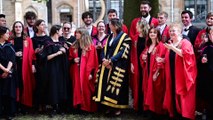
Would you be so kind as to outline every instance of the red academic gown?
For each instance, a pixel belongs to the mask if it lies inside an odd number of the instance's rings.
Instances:
[[[138,39],[134,40],[132,40],[131,49],[130,60],[132,64],[134,67],[134,73],[130,73],[130,88],[132,89],[133,99],[134,99],[133,104],[133,108],[137,111],[139,108],[138,109],[139,105],[138,107],[139,102],[142,102],[137,100],[139,100],[139,90],[138,92],[139,88],[139,74],[143,74],[141,73],[139,73],[138,62],[139,64],[138,58],[139,58],[138,54],[141,54],[136,52],[138,52],[137,49]]]
[[[22,98],[19,98],[20,93],[19,94],[19,90],[17,90],[17,100],[21,102],[23,104],[27,106],[32,107],[33,103],[33,92],[35,88],[35,80],[34,75],[32,71],[32,61],[36,59],[35,55],[31,38],[27,37],[26,38],[23,42],[23,53],[22,68],[23,90],[22,96],[20,96]],[[12,43],[14,43],[14,40],[11,40]]]
[[[143,88],[147,88],[146,89],[142,90],[145,92],[144,103],[145,108],[146,108],[156,113],[160,114],[164,114],[165,112],[163,109],[163,103],[165,92],[165,76],[164,67],[164,63],[158,63],[156,62],[156,58],[157,56],[163,58],[165,57],[166,48],[164,46],[162,42],[160,42],[155,48],[151,54],[150,61],[150,73],[148,77],[148,71],[147,66],[148,60],[145,64],[141,58],[141,62],[145,67],[143,68],[144,72],[144,79],[143,79],[145,83],[143,84]],[[156,71],[158,71],[159,75],[156,80],[157,81],[153,81],[153,76]],[[142,58],[142,57],[143,56],[139,57]],[[147,51],[146,49],[145,51]]]
[[[183,117],[191,119],[195,119],[195,102],[196,88],[195,90],[197,71],[196,64],[196,60],[192,45],[189,40],[183,39],[180,43],[180,48],[182,51],[183,57],[180,56],[176,54],[175,59],[175,85],[176,89],[175,90],[176,94],[175,95],[177,112],[181,114]],[[170,68],[169,54],[169,50],[167,50],[165,57],[165,62],[166,82],[166,89],[163,106],[169,113],[170,117],[174,117],[174,111],[172,97],[172,86]]]
[[[73,105],[75,109],[79,104],[81,109],[90,112],[95,112],[97,108],[97,107],[96,103],[92,100],[92,97],[94,93],[95,89],[95,84],[96,74],[98,67],[98,59],[95,46],[91,44],[90,49],[90,50],[85,53],[82,50],[82,54],[80,60],[80,66],[76,63],[71,63],[70,71],[72,83],[73,83]],[[72,47],[71,46],[69,52],[70,52],[69,56],[69,60],[73,60],[78,57],[78,49],[76,49]],[[92,74],[92,80],[89,80],[89,75]]]
[[[194,47],[195,49],[199,49],[200,46],[202,42],[202,38],[201,38],[203,34],[206,34],[206,29],[204,29],[200,31],[197,36],[195,42]]]
[[[94,26],[92,26],[92,30],[91,35],[93,37],[97,35],[97,28]]]
[[[167,24],[163,31],[161,36],[161,40],[164,42],[170,39],[169,30],[169,26]]]
[[[133,19],[132,23],[131,24],[129,35],[132,40],[136,40],[138,38],[139,32],[138,34],[136,27],[139,20],[140,22],[141,18],[140,16],[139,18],[137,18]],[[152,26],[156,27],[158,24],[158,19],[157,19],[153,17],[149,18],[152,20],[150,22],[149,20],[149,25]]]

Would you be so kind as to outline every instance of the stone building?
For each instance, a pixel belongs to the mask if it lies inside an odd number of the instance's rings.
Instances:
[[[50,25],[53,24],[60,24],[64,22],[64,21],[68,21],[73,22],[76,26],[80,26],[82,24],[81,15],[83,12],[89,10],[93,12],[93,14],[97,15],[94,22],[99,20],[104,19],[105,14],[107,9],[112,8],[113,8],[119,11],[119,14],[121,18],[122,16],[122,7],[123,9],[122,2],[125,0],[69,0],[0,0],[0,13],[2,13],[6,14],[7,23],[8,27],[12,25],[14,21],[19,20],[23,22],[24,22],[23,15],[28,11],[34,11],[38,16],[38,18],[43,19]],[[162,10],[168,12],[169,16],[169,18],[168,22],[176,21],[180,21],[180,13],[185,9],[191,10],[195,15],[195,19],[197,23],[199,23],[204,22],[205,18],[205,16],[209,11],[213,11],[213,0],[159,0],[160,6],[159,6],[161,11]]]

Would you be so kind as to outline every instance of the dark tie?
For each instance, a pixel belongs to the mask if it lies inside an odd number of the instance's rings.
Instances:
[[[190,28],[186,29],[185,27],[184,31],[187,32],[189,29]]]

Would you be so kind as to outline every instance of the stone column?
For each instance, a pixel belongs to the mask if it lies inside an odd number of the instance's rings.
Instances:
[[[15,21],[22,21],[23,23],[23,17],[22,4],[22,0],[16,0],[15,3]]]

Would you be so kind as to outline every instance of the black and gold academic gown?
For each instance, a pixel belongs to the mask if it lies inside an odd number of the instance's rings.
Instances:
[[[104,65],[99,65],[99,69],[97,75],[97,86],[95,95],[93,98],[95,101],[107,106],[115,108],[128,108],[128,89],[129,91],[128,69],[130,62],[130,52],[131,40],[126,33],[121,32],[116,36],[118,37],[114,38],[112,44],[109,44],[112,39],[112,34],[108,37],[106,45],[101,55],[101,58],[110,59],[111,59],[112,64],[112,68],[111,69],[107,69]]]

